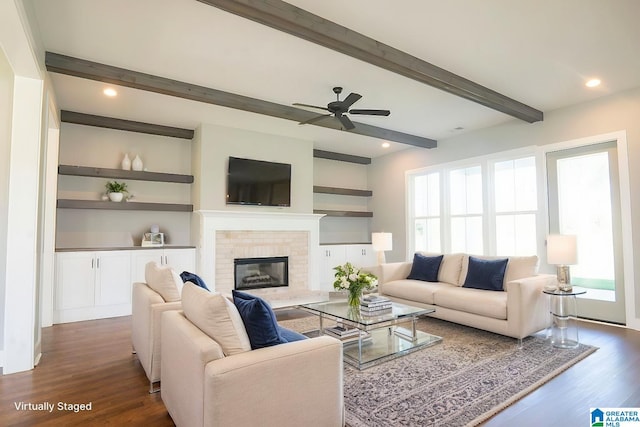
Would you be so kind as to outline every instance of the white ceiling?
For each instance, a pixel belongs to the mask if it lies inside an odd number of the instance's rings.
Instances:
[[[193,0],[29,0],[37,22],[32,24],[45,50],[282,104],[302,103],[324,105],[336,98],[331,87],[343,86],[346,94],[353,91],[364,95],[353,107],[391,109],[390,117],[352,117],[355,121],[438,140],[469,131],[517,119],[317,45]],[[348,0],[288,0],[292,4],[462,76],[544,112],[640,86],[640,55],[636,52],[640,43],[640,0],[540,0],[533,2],[506,0]],[[279,119],[118,86],[117,98],[102,96],[103,83],[51,73],[60,109],[193,129],[202,122],[312,140],[317,149],[374,157],[409,147],[398,142],[383,150],[381,140]],[[586,89],[585,80],[597,75],[604,83],[596,89]]]

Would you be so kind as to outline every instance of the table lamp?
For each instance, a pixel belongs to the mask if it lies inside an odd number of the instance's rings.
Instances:
[[[375,251],[377,251],[377,256],[378,266],[386,262],[385,257],[385,251],[392,250],[392,233],[376,232],[372,234],[372,246]]]
[[[569,265],[577,264],[577,243],[575,235],[566,235],[555,234],[547,236],[547,263],[557,265],[557,273],[558,289],[567,292],[572,290],[570,275],[570,270]]]

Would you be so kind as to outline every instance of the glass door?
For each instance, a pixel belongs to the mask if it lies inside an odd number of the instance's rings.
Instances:
[[[550,152],[546,154],[549,206],[549,223],[550,233],[572,234],[577,236],[578,253],[578,264],[571,266],[571,281],[573,285],[587,288],[587,295],[578,299],[578,310],[580,317],[616,323],[625,324],[625,313],[622,256],[620,203],[619,184],[616,145],[616,141]]]

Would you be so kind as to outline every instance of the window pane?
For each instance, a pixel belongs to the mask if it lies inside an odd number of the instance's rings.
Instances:
[[[535,214],[523,214],[519,215],[498,215],[496,218],[496,255],[501,256],[515,255],[520,256],[529,256],[537,254],[536,231],[536,218]]]
[[[527,210],[528,211],[536,210],[537,206],[535,157],[527,157],[527,158],[498,162],[494,164],[495,180],[495,200],[496,212],[510,212]]]
[[[451,215],[478,214],[482,214],[482,178],[480,166],[469,167],[469,168],[453,170],[449,172],[449,191]]]
[[[452,218],[451,223],[451,252],[464,252],[474,254],[483,254],[482,221],[482,217],[478,216],[471,217],[462,217]]]
[[[415,221],[415,227],[414,231],[415,235],[415,251],[436,252],[441,252],[440,237],[440,221],[437,217],[436,219],[419,219]]]
[[[426,250],[429,252],[441,253],[440,234],[440,219],[436,218],[427,220],[427,246]]]
[[[414,176],[414,196],[414,216],[420,217],[421,216],[426,216],[427,210],[427,176],[425,175]]]
[[[614,264],[613,229],[611,207],[611,200],[608,156],[606,152],[561,159],[557,161],[558,181],[560,234],[577,234],[578,264],[571,267],[572,276],[577,284],[580,278],[586,278],[597,281],[611,282],[615,280]]]
[[[427,190],[427,216],[440,216],[440,173],[432,173],[428,175]]]
[[[496,212],[511,212],[515,210],[515,191],[514,168],[514,162],[510,160],[510,161],[497,162],[494,166],[495,180],[495,202]]]

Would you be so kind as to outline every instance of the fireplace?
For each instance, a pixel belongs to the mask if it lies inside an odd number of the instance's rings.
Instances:
[[[284,287],[288,286],[288,257],[285,256],[281,257],[238,258],[234,259],[234,288],[237,290],[244,290],[264,288]]]

